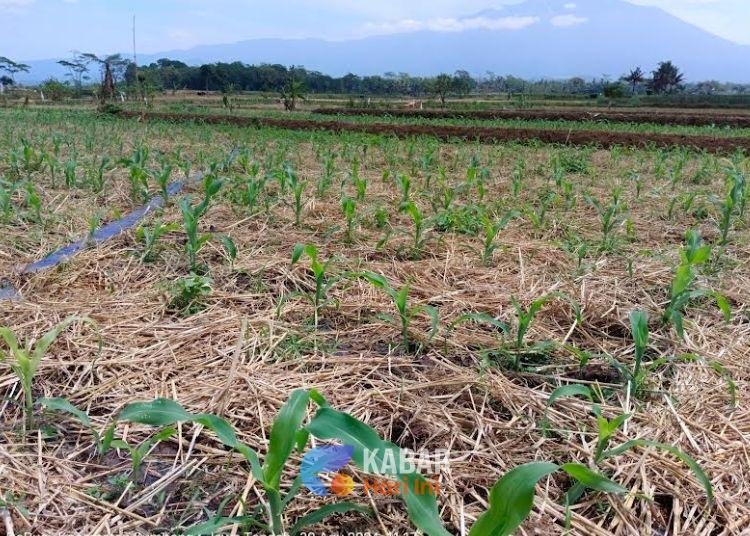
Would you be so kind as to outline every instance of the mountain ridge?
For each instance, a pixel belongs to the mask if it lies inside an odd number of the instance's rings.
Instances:
[[[425,76],[462,69],[476,75],[492,72],[501,75],[511,74],[529,79],[609,76],[615,79],[637,65],[649,72],[659,61],[672,60],[685,72],[687,81],[712,80],[750,83],[750,45],[741,45],[701,29],[655,7],[634,5],[620,0],[527,0],[521,3],[485,10],[462,18],[409,22],[414,31],[399,31],[398,21],[381,34],[340,41],[330,41],[318,38],[290,39],[266,38],[245,40],[228,44],[206,45],[139,56],[139,63],[147,64],[164,57],[195,65],[220,61],[240,61],[247,64],[272,63],[299,65],[335,76],[350,73],[368,75],[399,72]],[[49,76],[63,77],[64,71],[51,60],[30,63],[32,72],[18,80],[22,82],[38,81]]]

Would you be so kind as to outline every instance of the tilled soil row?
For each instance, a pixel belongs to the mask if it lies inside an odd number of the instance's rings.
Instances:
[[[740,128],[750,128],[750,114],[706,114],[643,112],[627,112],[560,110],[468,110],[464,111],[450,110],[406,110],[322,108],[314,110],[314,113],[326,115],[349,116],[365,115],[431,119],[465,119],[488,120],[546,120],[589,121],[635,123],[647,123],[661,125],[696,126],[710,126]]]
[[[209,124],[228,124],[240,126],[285,128],[299,130],[321,130],[333,132],[345,132],[392,135],[400,137],[415,136],[430,136],[447,141],[455,139],[484,142],[539,141],[545,143],[580,146],[595,146],[606,148],[617,146],[626,146],[644,148],[681,146],[719,154],[727,154],[739,151],[750,152],[750,138],[735,138],[665,134],[568,130],[511,128],[466,126],[408,125],[381,123],[366,124],[337,121],[317,121],[305,119],[288,119],[210,115],[120,111],[119,116],[127,118],[138,118],[144,120],[191,121]]]

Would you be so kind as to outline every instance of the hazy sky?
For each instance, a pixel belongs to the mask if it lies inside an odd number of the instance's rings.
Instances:
[[[488,8],[497,8],[520,0],[282,0],[274,2],[261,0],[0,0],[0,55],[20,60],[44,59],[69,55],[71,49],[101,53],[132,51],[131,18],[136,14],[139,52],[152,53],[190,47],[194,45],[224,43],[259,37],[319,37],[329,39],[342,39],[379,33],[385,28],[407,28],[437,25],[450,27],[454,20]],[[739,43],[750,44],[750,0],[623,0],[636,4],[658,6],[698,26]]]

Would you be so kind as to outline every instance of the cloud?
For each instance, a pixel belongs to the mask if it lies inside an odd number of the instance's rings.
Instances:
[[[556,27],[569,27],[579,25],[587,22],[589,18],[573,15],[557,15],[550,19],[551,24]]]
[[[0,0],[0,12],[19,12],[24,8],[34,3],[35,0]]]
[[[373,35],[414,32],[419,31],[456,32],[471,30],[507,30],[511,31],[523,29],[539,22],[539,17],[531,16],[510,16],[497,18],[482,17],[464,18],[434,18],[422,20],[406,19],[391,22],[377,23],[366,23],[362,29],[362,34]]]
[[[577,6],[577,4],[575,3],[567,3],[562,6],[566,9],[571,10],[575,9]]]

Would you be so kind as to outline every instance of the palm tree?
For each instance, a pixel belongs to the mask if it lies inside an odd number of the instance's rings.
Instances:
[[[305,91],[306,91],[304,82],[297,80],[292,76],[281,90],[281,96],[286,111],[295,111],[297,102],[298,99],[305,100]]]
[[[684,75],[679,70],[671,61],[659,62],[658,69],[652,72],[652,80],[649,81],[649,85],[655,94],[663,93],[670,93],[679,87],[684,79]]]
[[[632,93],[635,94],[638,85],[645,81],[645,74],[640,67],[636,67],[636,68],[630,71],[627,75],[622,77],[622,80],[629,83],[631,85]]]

